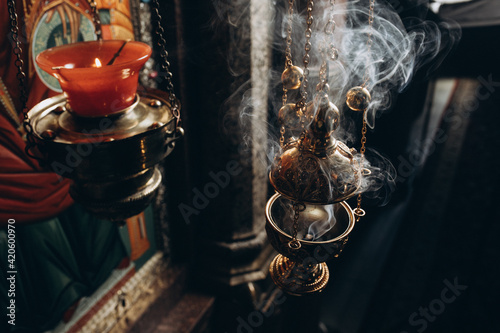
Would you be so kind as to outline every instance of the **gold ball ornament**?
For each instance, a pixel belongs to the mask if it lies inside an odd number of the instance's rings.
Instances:
[[[359,86],[350,89],[347,93],[346,102],[349,108],[354,111],[363,111],[367,109],[371,100],[371,96],[369,92],[366,88]]]
[[[281,126],[283,126],[288,127],[292,129],[300,127],[300,118],[302,114],[301,110],[297,108],[296,104],[291,103],[287,103],[279,110],[278,119]]]
[[[282,84],[283,82],[283,87],[288,90],[294,90],[300,88],[301,84],[303,80],[303,71],[300,67],[296,66],[288,66],[283,72],[281,78]]]

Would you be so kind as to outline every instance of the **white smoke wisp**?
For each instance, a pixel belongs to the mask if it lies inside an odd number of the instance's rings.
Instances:
[[[339,207],[334,204],[326,205],[305,204],[298,217],[297,234],[296,236],[299,240],[314,241],[328,240],[333,237],[334,238],[338,236],[338,234],[327,236],[327,233],[335,227],[337,223],[337,218],[335,214]],[[291,236],[294,234],[294,208],[292,202],[287,199],[282,199],[278,201],[284,214],[280,220],[280,228]],[[333,231],[338,233],[338,230]]]
[[[376,1],[372,26],[368,25],[369,17],[369,9],[366,1],[352,1],[346,10],[337,14],[345,17],[345,25],[339,27],[337,32],[341,37],[339,48],[340,54],[340,60],[346,68],[347,77],[343,81],[343,94],[352,87],[366,82],[366,87],[373,97],[365,118],[370,129],[375,127],[375,120],[379,113],[391,108],[392,102],[392,94],[401,92],[410,82],[416,70],[421,66],[435,57],[441,48],[441,30],[436,22],[419,20],[415,18],[407,21],[405,26],[397,13],[383,1]],[[336,76],[343,73],[335,73]],[[370,47],[368,42],[371,38]]]
[[[357,192],[362,193],[364,197],[370,199],[378,205],[381,206],[386,205],[389,201],[391,194],[395,189],[396,185],[396,179],[397,175],[396,170],[390,161],[375,150],[368,148],[363,158],[359,153],[355,157],[357,161],[362,167],[362,172],[361,184]]]
[[[334,205],[306,205],[306,207],[299,219],[302,219],[302,223],[309,226],[306,234],[303,239],[311,241],[315,241],[319,240],[329,231],[334,227],[337,221],[334,212]]]
[[[338,106],[341,113],[341,126],[333,133],[333,137],[349,145],[359,145],[360,133],[360,124],[354,122],[351,110],[345,106],[346,94],[348,90],[356,86],[364,85],[373,97],[364,118],[369,128],[374,128],[376,119],[386,110],[390,109],[393,102],[393,96],[406,88],[419,67],[432,60],[442,48],[442,31],[447,29],[431,21],[425,21],[414,18],[406,22],[406,26],[394,9],[385,2],[379,0],[375,1],[373,24],[369,25],[370,17],[369,0],[356,0],[335,5],[333,16],[336,23],[336,27],[333,35],[326,34],[325,29],[331,14],[328,1],[315,1],[313,32],[311,39],[312,44],[308,92],[309,100],[315,96],[321,62],[325,60],[324,50],[332,45],[338,50],[338,59],[326,58],[329,70],[328,77],[329,90],[328,95],[331,102]],[[363,174],[361,186],[358,192],[366,193],[374,197],[379,196],[380,203],[385,203],[394,187],[395,172],[391,163],[380,154],[370,151],[367,158],[362,158],[358,152],[354,157],[368,171]],[[303,66],[301,61],[304,51],[305,12],[296,10],[293,19],[292,52],[294,65]],[[280,32],[282,40],[286,37],[286,27],[288,23],[288,15],[284,10]],[[278,110],[281,105],[279,100],[273,104]],[[279,86],[279,83],[271,83],[271,86]],[[285,48],[282,42],[280,48]],[[272,112],[277,114],[277,109]]]
[[[352,146],[359,147],[361,121],[360,117],[354,121],[353,112],[345,104],[347,91],[356,86],[365,85],[372,97],[365,118],[368,126],[373,129],[378,118],[393,105],[395,95],[405,89],[411,81],[417,69],[433,60],[441,51],[450,47],[442,44],[447,38],[452,45],[455,39],[446,24],[413,18],[402,21],[398,13],[384,0],[375,0],[373,24],[369,24],[369,0],[337,1],[333,14],[336,26],[333,36],[325,33],[325,29],[331,14],[328,0],[315,0],[314,4],[309,71],[308,102],[315,97],[323,51],[333,45],[338,51],[338,59],[326,58],[328,66],[328,98],[340,111],[340,125],[333,134],[333,138]],[[271,22],[262,22],[271,26],[269,39],[274,52],[272,65],[268,74],[268,117],[256,118],[254,110],[261,105],[253,102],[252,93],[242,93],[241,88],[229,99],[233,102],[241,96],[239,113],[225,116],[239,117],[239,123],[244,126],[267,128],[267,153],[263,155],[262,162],[269,167],[275,156],[283,153],[279,144],[280,128],[277,118],[282,104],[283,90],[281,80],[284,65],[288,20],[288,0],[267,2],[272,9]],[[365,160],[357,152],[354,159],[371,173],[364,175],[359,192],[368,193],[374,197],[379,196],[384,203],[394,185],[395,172],[391,163],[376,152],[368,151]],[[305,0],[296,0],[292,17],[292,39],[291,52],[294,65],[303,67],[306,21]],[[248,10],[248,1],[227,1],[217,3],[217,12],[233,29],[246,29],[247,25],[240,24],[242,12]],[[288,103],[295,103],[300,99],[300,90],[288,91]],[[249,135],[246,139],[250,147],[258,137]],[[249,89],[256,89],[254,81]]]

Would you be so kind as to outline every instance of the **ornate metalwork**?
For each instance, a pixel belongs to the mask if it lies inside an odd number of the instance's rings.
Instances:
[[[155,166],[173,150],[175,143],[183,134],[182,128],[176,126],[176,120],[173,116],[168,94],[158,91],[153,92],[139,92],[139,101],[126,111],[115,116],[95,118],[79,118],[66,110],[66,98],[60,95],[43,101],[30,110],[29,114],[40,151],[44,154],[47,165],[60,175],[75,180],[69,192],[74,198],[96,215],[106,219],[120,220],[138,213],[145,209],[150,202],[161,181],[161,175]]]
[[[354,213],[346,202],[337,203],[335,208],[336,216],[336,224],[324,235],[326,240],[312,241],[300,239],[300,247],[294,248],[289,245],[295,237],[285,232],[283,223],[284,215],[292,213],[285,209],[287,199],[276,193],[268,202],[266,206],[266,230],[270,243],[279,254],[270,265],[270,274],[274,282],[282,289],[288,293],[295,295],[304,295],[310,293],[323,291],[329,279],[329,269],[324,262],[339,255],[342,251],[354,226]]]

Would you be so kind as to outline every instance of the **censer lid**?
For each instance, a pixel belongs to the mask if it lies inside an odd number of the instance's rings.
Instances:
[[[343,143],[332,136],[339,124],[339,112],[336,106],[330,102],[327,93],[320,92],[301,110],[293,104],[287,104],[280,111],[279,120],[283,128],[287,128],[290,134],[287,138],[288,142],[283,148],[283,153],[275,158],[270,171],[270,181],[276,191],[292,201],[313,204],[325,205],[343,201],[355,195],[361,184],[361,175],[359,163],[354,157],[355,149],[350,149]],[[298,139],[294,137],[298,134],[299,125],[302,133]],[[286,142],[284,135],[282,141]]]
[[[343,201],[355,195],[361,184],[361,167],[353,155],[354,149],[350,149],[343,143],[337,140],[331,143],[326,152],[319,155],[301,146],[301,141],[297,140],[286,146],[283,154],[275,158],[269,175],[271,184],[276,191],[292,201],[310,204],[330,204]]]

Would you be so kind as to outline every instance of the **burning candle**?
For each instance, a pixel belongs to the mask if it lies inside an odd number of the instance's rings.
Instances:
[[[36,57],[36,62],[43,70],[57,78],[70,106],[71,111],[81,117],[100,117],[118,113],[133,104],[136,97],[139,71],[150,56],[152,51],[148,45],[141,42],[112,40],[103,41],[83,42],[63,45],[45,50]]]

